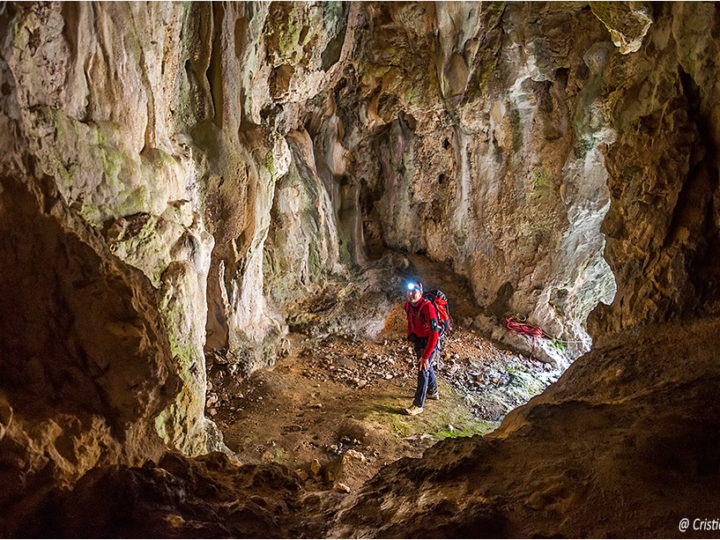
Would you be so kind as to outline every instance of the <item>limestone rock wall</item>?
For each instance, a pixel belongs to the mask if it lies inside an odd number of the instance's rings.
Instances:
[[[446,441],[433,447],[419,460],[402,460],[381,471],[360,493],[342,505],[327,535],[500,537],[533,536],[644,536],[677,535],[678,522],[687,515],[711,513],[718,501],[713,487],[720,469],[716,453],[717,409],[713,395],[717,377],[717,310],[718,248],[717,75],[717,7],[713,4],[593,4],[588,8],[608,30],[612,43],[597,43],[582,54],[598,98],[584,114],[593,119],[581,129],[597,126],[585,144],[600,147],[611,203],[601,228],[607,239],[605,255],[617,279],[617,293],[611,305],[597,307],[588,320],[595,342],[593,350],[576,361],[559,380],[538,397],[508,415],[499,429],[488,437]],[[712,535],[711,531],[692,529],[694,536]],[[604,130],[610,138],[597,140]]]
[[[606,96],[604,104],[605,114],[617,131],[617,142],[607,149],[606,164],[612,203],[602,228],[607,240],[606,257],[617,277],[618,293],[612,305],[593,314],[593,333],[599,337],[641,323],[717,312],[718,306],[718,209],[718,158],[716,152],[720,122],[718,83],[712,74],[717,72],[718,37],[712,22],[717,15],[714,4],[681,4],[655,8],[651,13],[653,21],[641,49],[627,56],[617,55],[610,57],[603,78]]]
[[[163,453],[162,443],[156,432],[156,419],[182,389],[159,307],[160,297],[140,271],[113,257],[107,246],[59,201],[48,177],[30,191],[22,182],[3,173],[0,206],[3,218],[0,222],[0,271],[3,277],[0,287],[0,371],[0,474],[5,488],[0,496],[0,504],[7,512],[16,507],[26,490],[40,490],[55,478],[76,479],[94,467],[117,463],[138,465]]]
[[[186,124],[182,104],[186,103],[177,74],[183,68],[176,50],[188,13],[178,5],[102,4],[55,4],[9,5],[4,14],[5,37],[3,45],[4,84],[9,87],[4,116],[7,123],[3,146],[9,146],[3,174],[20,179],[31,187],[41,178],[50,178],[58,201],[74,219],[61,224],[70,231],[90,227],[105,251],[99,254],[101,260],[123,261],[141,270],[157,295],[147,299],[162,315],[165,342],[151,344],[160,348],[168,343],[183,383],[174,401],[157,417],[157,429],[166,440],[191,453],[204,452],[208,446],[208,424],[203,420],[205,375],[203,350],[206,314],[205,290],[214,240],[201,219],[195,160],[180,133]],[[12,162],[31,162],[33,167],[13,168]]]
[[[327,158],[305,153],[300,114],[305,103],[327,82],[326,71],[339,62],[346,33],[349,5],[295,6],[288,4],[83,4],[41,3],[4,6],[0,19],[3,39],[1,52],[3,177],[35,194],[42,214],[44,204],[63,209],[62,217],[53,216],[59,231],[95,239],[88,247],[101,265],[124,263],[139,270],[147,281],[146,300],[159,313],[165,333],[149,339],[159,350],[168,346],[180,383],[162,412],[154,411],[155,428],[164,441],[192,455],[223,447],[218,432],[205,418],[205,349],[220,347],[245,371],[272,363],[286,329],[283,291],[265,297],[265,274],[271,274],[284,291],[293,290],[294,273],[311,266],[307,296],[318,289],[312,284],[330,272],[343,275],[332,174],[341,172],[344,156],[333,146]],[[297,209],[308,217],[276,233],[278,249],[264,248],[271,226],[277,181],[292,169],[298,182],[310,192],[300,202],[281,184],[276,215],[288,208],[292,219]],[[287,240],[312,248],[302,253],[282,249]],[[276,251],[289,275],[269,262]],[[7,257],[13,259],[13,243],[7,243]],[[5,222],[8,228],[15,226],[9,213]],[[101,310],[102,298],[90,300]]]
[[[357,127],[345,129],[360,141],[355,156],[355,179],[361,183],[361,197],[372,210],[365,221],[392,248],[425,253],[468,278],[477,301],[484,311],[477,324],[489,332],[505,315],[519,315],[543,326],[549,334],[570,340],[574,355],[590,346],[583,326],[588,313],[600,300],[610,302],[615,287],[611,273],[601,254],[605,241],[598,230],[610,202],[601,146],[613,140],[613,131],[594,112],[600,100],[599,68],[593,64],[595,56],[613,52],[606,31],[587,7],[520,4],[385,4],[367,6],[368,33],[359,57],[354,94],[344,100],[346,114]]]

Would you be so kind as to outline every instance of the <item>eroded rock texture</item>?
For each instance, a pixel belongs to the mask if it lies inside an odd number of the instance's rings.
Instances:
[[[239,467],[221,453],[213,453],[192,460],[173,454],[167,454],[156,464],[149,460],[141,467],[112,466],[91,471],[70,490],[53,492],[44,502],[41,510],[24,521],[10,518],[11,532],[18,522],[24,525],[14,536],[39,537],[201,537],[210,538],[233,537],[276,538],[298,536],[298,526],[302,521],[302,492],[296,477],[285,466],[273,465]]]
[[[589,349],[586,321],[600,349],[582,360],[546,397],[508,419],[496,438],[440,444],[420,462],[402,462],[379,477],[331,523],[330,534],[420,536],[424,512],[443,517],[430,534],[629,534],[626,500],[670,462],[708,472],[685,482],[688,497],[702,495],[718,464],[708,453],[682,454],[678,437],[668,441],[668,455],[635,471],[626,491],[616,482],[609,525],[583,529],[574,518],[552,527],[548,512],[601,505],[618,470],[644,458],[641,450],[661,435],[663,402],[682,409],[665,419],[687,436],[713,426],[707,387],[716,377],[702,345],[682,359],[698,379],[682,379],[666,355],[653,371],[650,350],[633,350],[638,325],[717,315],[719,203],[716,147],[719,136],[717,8],[713,4],[495,3],[326,3],[57,3],[7,4],[0,8],[0,270],[0,346],[0,443],[3,477],[12,488],[2,495],[3,506],[55,478],[73,482],[93,467],[121,467],[93,473],[78,489],[98,489],[157,473],[132,469],[162,454],[164,443],[192,456],[223,448],[217,429],[204,416],[206,350],[217,349],[241,374],[274,362],[289,329],[370,337],[378,334],[409,263],[400,253],[422,253],[467,279],[479,308],[473,324],[503,340],[497,321],[517,313],[568,343],[568,358]],[[586,441],[613,441],[596,472],[584,454],[584,430],[597,419],[605,436],[592,431]],[[511,474],[496,473],[519,458],[540,477],[524,491],[513,490]],[[243,529],[187,525],[168,515],[176,534],[241,535]],[[395,529],[361,515],[380,493],[395,521]],[[113,531],[113,512],[93,530],[69,520],[60,525],[70,535]],[[43,497],[18,506],[8,530],[17,533]],[[282,536],[297,529],[270,521],[244,533]],[[583,493],[549,479],[575,470]],[[680,333],[711,335],[712,322],[676,327]],[[408,511],[410,493],[428,490],[426,502]],[[476,481],[457,480],[456,454]],[[154,524],[127,534],[162,535],[162,526]],[[469,496],[462,504],[446,494],[450,485]],[[665,499],[661,491],[642,500],[653,506]],[[616,372],[616,388],[595,387]],[[62,495],[42,503],[61,509]],[[544,359],[568,360],[549,348]],[[542,456],[526,451],[542,441]],[[654,347],[673,349],[657,335]],[[635,378],[622,378],[640,361]]]
[[[597,336],[650,320],[660,320],[696,313],[718,313],[718,164],[716,152],[720,126],[719,92],[715,77],[709,75],[716,67],[718,46],[715,7],[710,4],[677,4],[671,11],[658,10],[644,47],[632,55],[611,57],[605,76],[607,91],[606,109],[618,134],[616,143],[608,148],[606,162],[613,201],[603,226],[608,244],[606,255],[617,277],[618,293],[612,306],[596,311]]]
[[[0,461],[4,488],[0,503],[5,509],[14,507],[22,493],[57,476],[74,480],[93,467],[116,463],[141,463],[162,453],[162,444],[155,432],[155,419],[181,387],[170,352],[166,332],[155,303],[156,294],[138,271],[111,257],[106,247],[80,225],[73,233],[63,228],[62,220],[72,218],[49,196],[27,192],[27,187],[11,177],[4,177],[0,201],[3,217],[0,229],[2,256],[0,263],[2,274],[0,324],[2,328],[2,379],[0,383]]]

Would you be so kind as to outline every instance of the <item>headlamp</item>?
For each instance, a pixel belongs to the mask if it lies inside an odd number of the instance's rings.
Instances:
[[[408,283],[407,288],[408,291],[411,291],[415,289],[415,284],[413,283]]]

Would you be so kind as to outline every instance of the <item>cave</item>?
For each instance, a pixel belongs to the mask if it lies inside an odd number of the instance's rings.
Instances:
[[[0,5],[0,433],[0,537],[436,537],[718,537],[720,467],[720,364],[720,196],[717,147],[720,142],[720,7],[713,3],[555,2],[229,2],[5,2]],[[413,397],[416,360],[406,340],[405,284],[414,279],[447,293],[454,326],[436,360],[441,397],[414,418],[402,413]],[[536,337],[510,332],[508,319],[543,331]]]

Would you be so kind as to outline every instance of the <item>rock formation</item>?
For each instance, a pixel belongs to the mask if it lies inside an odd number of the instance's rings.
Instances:
[[[660,519],[676,483],[688,501],[716,502],[709,488],[718,474],[712,389],[717,377],[710,346],[720,305],[718,247],[720,220],[716,147],[720,134],[717,9],[713,4],[589,3],[116,3],[5,3],[0,10],[0,315],[0,474],[10,488],[1,495],[3,534],[27,534],[25,517],[48,509],[61,514],[75,497],[89,504],[97,490],[138,493],[143,482],[166,487],[167,505],[182,504],[186,488],[214,493],[143,527],[142,520],[122,530],[129,535],[385,535],[673,535],[676,518]],[[305,512],[307,522],[269,518],[266,500],[213,515],[232,495],[233,486],[216,487],[202,462],[164,453],[170,447],[191,457],[225,449],[216,426],[205,418],[205,352],[220,350],[239,375],[275,363],[289,329],[374,338],[398,295],[402,275],[413,271],[406,254],[424,255],[466,279],[478,308],[473,325],[522,349],[498,329],[499,318],[519,314],[568,344],[564,355],[548,344],[542,358],[563,364],[597,346],[544,395],[509,417],[493,438],[441,442],[419,462],[401,462],[384,471],[327,523],[317,517],[329,507],[310,497],[275,513]],[[40,523],[37,534],[119,534],[117,508],[86,527],[73,515]],[[261,470],[234,472],[249,486],[275,482],[298,499],[290,474]],[[218,469],[235,467],[225,458],[211,454]],[[633,514],[647,519],[639,529],[629,528]],[[701,440],[696,450],[683,449],[682,440]],[[420,506],[411,503],[420,490],[428,494]],[[607,443],[591,460],[587,452]],[[361,299],[372,311],[354,309]]]

